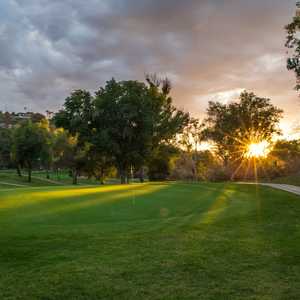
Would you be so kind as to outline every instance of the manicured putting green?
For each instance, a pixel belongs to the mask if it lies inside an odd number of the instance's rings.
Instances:
[[[7,189],[0,186],[0,299],[140,299],[300,299],[300,197],[271,188],[230,184],[156,184],[92,187],[46,187]]]

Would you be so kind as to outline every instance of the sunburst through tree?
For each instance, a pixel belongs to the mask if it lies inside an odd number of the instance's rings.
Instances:
[[[271,151],[271,145],[268,141],[264,140],[260,142],[255,142],[251,143],[247,146],[246,151],[244,156],[247,158],[266,158]]]
[[[256,95],[245,91],[240,96],[239,100],[228,104],[224,104],[217,102],[209,102],[208,117],[205,122],[204,136],[216,144],[216,154],[223,159],[224,168],[228,178],[234,179],[239,178],[257,178],[257,168],[263,169],[267,159],[272,150],[273,145],[272,141],[274,136],[280,134],[278,125],[282,115],[282,110],[272,105],[269,99],[257,97]]]

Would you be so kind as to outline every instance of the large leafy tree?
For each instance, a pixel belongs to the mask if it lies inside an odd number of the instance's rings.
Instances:
[[[74,90],[70,96],[66,98],[63,109],[58,112],[53,118],[54,124],[58,127],[66,129],[72,136],[78,135],[78,139],[80,144],[82,144],[88,140],[91,134],[92,130],[92,121],[94,110],[94,103],[93,98],[89,92],[85,90]]]
[[[85,167],[86,155],[90,147],[91,137],[93,132],[92,123],[94,111],[94,99],[88,91],[84,90],[75,90],[70,96],[66,98],[63,109],[61,110],[54,116],[53,121],[56,127],[65,129],[74,138],[70,139],[74,142],[69,144],[68,150],[72,149],[73,160],[68,159],[70,165],[72,169],[73,183],[77,185],[77,178],[80,171]]]
[[[176,138],[183,133],[184,129],[189,126],[190,118],[189,114],[177,109],[174,105],[170,95],[171,89],[171,83],[167,78],[163,79],[158,78],[156,75],[147,75],[146,80],[148,84],[148,96],[151,103],[152,139],[150,157],[147,158],[149,174],[149,178],[153,180],[166,179],[170,174],[170,165],[176,151],[174,152],[175,147],[174,146]]]
[[[287,34],[286,43],[286,47],[290,50],[289,53],[289,57],[287,60],[287,68],[290,70],[294,71],[296,76],[297,81],[295,89],[300,90],[300,41],[299,34],[298,34],[300,30],[300,13],[299,15],[298,11],[300,8],[300,1],[298,1],[297,4],[297,12],[291,23],[290,23],[285,27]]]
[[[43,147],[41,153],[41,164],[42,166],[45,170],[47,179],[51,178],[50,177],[49,172],[53,164],[53,152],[54,132],[54,128],[51,127],[48,120],[44,118],[43,118],[39,124],[40,126],[43,130],[45,142],[44,141]]]
[[[151,154],[162,144],[167,144],[185,127],[189,120],[189,115],[177,109],[173,106],[170,94],[171,86],[168,80],[160,80],[153,76],[147,76],[147,83],[135,81],[117,81],[113,79],[109,81],[95,93],[93,98],[86,90],[76,90],[66,99],[63,109],[54,116],[54,122],[57,127],[61,127],[68,131],[76,139],[77,151],[80,157],[86,152],[85,167],[81,162],[85,160],[80,159],[78,165],[73,168],[74,177],[81,168],[89,174],[93,174],[102,179],[114,163],[117,168],[123,184],[130,176],[130,171],[141,169],[147,162],[151,161]]]
[[[276,167],[283,173],[279,175],[286,175],[295,173],[299,172],[300,162],[300,140],[294,140],[290,141],[286,140],[280,140],[278,141],[277,141],[271,153],[269,154],[272,156],[276,163]]]
[[[205,128],[203,132],[206,139],[213,141],[216,145],[218,154],[223,160],[226,166],[230,162],[236,161],[237,159],[242,157],[246,147],[251,143],[258,143],[265,140],[270,141],[274,134],[279,134],[280,132],[278,125],[282,115],[282,110],[272,105],[269,99],[258,97],[253,93],[245,91],[241,94],[238,102],[234,102],[227,104],[223,104],[219,102],[209,102],[209,107],[207,111],[208,116],[205,122]]]
[[[33,123],[30,121],[23,123],[14,129],[13,136],[13,156],[18,166],[23,166],[27,168],[28,172],[28,182],[31,182],[31,175],[34,165],[41,161],[45,145],[47,142],[47,137],[48,135],[47,130],[37,123]]]
[[[106,152],[113,157],[120,174],[122,183],[124,183],[131,168],[138,169],[148,162],[153,162],[152,155],[161,144],[168,143],[174,138],[176,134],[180,133],[188,122],[189,115],[175,108],[169,95],[171,87],[168,80],[160,80],[153,76],[147,76],[147,84],[136,81],[124,81],[118,82],[113,79],[107,82],[106,86],[100,89],[96,94],[95,106],[96,110],[95,126],[97,133],[96,135],[101,145],[105,145]]]
[[[180,152],[178,148],[171,144],[162,144],[155,148],[151,154],[151,157],[149,161],[148,168],[148,175],[150,180],[153,181],[159,181],[166,180],[171,174],[175,162],[177,157],[179,156]]]
[[[103,147],[99,148],[92,144],[87,154],[87,158],[86,158],[84,170],[88,177],[93,177],[102,184],[104,184],[105,180],[108,176],[116,174],[115,173],[114,162],[112,156],[103,151]]]
[[[79,151],[77,145],[77,138],[70,135],[65,129],[59,128],[61,129],[56,129],[53,133],[52,149],[53,161],[53,167],[57,174],[57,178],[59,178],[59,171],[62,169],[67,169],[74,170],[75,168],[79,169],[85,162],[85,155],[78,155]],[[73,175],[73,183],[76,184],[77,182],[77,177]]]
[[[158,147],[160,144],[164,143],[169,144],[174,138],[174,137],[183,132],[184,128],[189,124],[190,119],[189,114],[182,111],[176,108],[173,103],[172,99],[170,95],[171,89],[171,82],[167,79],[160,79],[155,75],[147,75],[146,80],[148,84],[148,96],[150,100],[151,106],[152,132],[152,148]]]
[[[148,97],[146,85],[136,81],[124,81],[118,82],[113,79],[106,83],[105,87],[99,89],[96,93],[95,105],[96,109],[95,114],[95,134],[94,143],[98,149],[107,155],[113,157],[121,178],[121,182],[124,183],[132,167],[141,166],[150,149],[152,133],[152,123],[151,104]]]
[[[203,127],[203,123],[201,123],[199,119],[191,118],[188,124],[184,129],[180,135],[178,141],[179,145],[188,153],[192,154],[197,152],[200,145],[203,140],[203,131],[202,133]]]

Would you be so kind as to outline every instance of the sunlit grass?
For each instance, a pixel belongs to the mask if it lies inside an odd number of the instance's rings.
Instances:
[[[214,222],[217,218],[219,214],[223,212],[229,205],[228,200],[229,202],[230,197],[234,194],[234,190],[232,190],[224,188],[224,189],[220,194],[213,202],[205,214],[203,214],[203,217],[201,222],[205,224],[210,224]]]
[[[275,299],[282,294],[288,299],[300,299],[300,264],[298,257],[300,234],[298,227],[300,220],[300,202],[298,196],[264,187],[228,184],[183,184],[147,183],[121,186],[87,187],[65,187],[23,188],[0,192],[0,299],[182,299]]]

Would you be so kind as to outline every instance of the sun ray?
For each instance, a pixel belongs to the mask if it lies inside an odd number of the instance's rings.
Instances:
[[[265,140],[262,140],[264,141],[250,143],[246,148],[245,155],[246,158],[260,158],[267,157],[268,155],[271,151],[271,147],[269,142]]]

